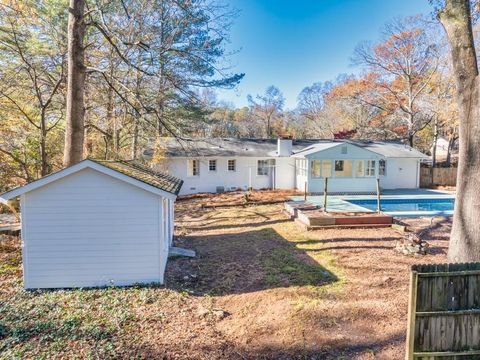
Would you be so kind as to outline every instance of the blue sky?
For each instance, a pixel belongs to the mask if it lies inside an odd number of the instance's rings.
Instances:
[[[219,91],[218,98],[230,102],[239,107],[247,104],[246,95],[262,93],[268,85],[275,85],[284,93],[287,108],[294,108],[298,94],[305,87],[315,82],[333,80],[341,73],[354,73],[359,71],[352,66],[350,58],[357,43],[366,40],[376,41],[379,37],[383,24],[393,18],[432,12],[427,0],[226,0],[234,7],[241,11],[232,29],[229,50],[241,50],[230,58],[233,72],[245,72],[245,77],[236,90]]]

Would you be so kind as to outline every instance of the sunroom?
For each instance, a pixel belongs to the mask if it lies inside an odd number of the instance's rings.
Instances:
[[[313,146],[295,154],[296,184],[297,189],[311,193],[323,193],[325,184],[325,178],[328,178],[328,193],[368,193],[376,191],[376,180],[379,179],[381,188],[414,188],[418,186],[418,159],[406,159],[388,158],[383,155],[349,143],[327,143]]]

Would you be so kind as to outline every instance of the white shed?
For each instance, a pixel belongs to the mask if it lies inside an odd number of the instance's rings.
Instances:
[[[23,269],[25,288],[57,288],[90,287],[113,285],[123,286],[139,283],[163,283],[168,254],[173,235],[174,217],[174,202],[183,182],[174,177],[158,173],[136,163],[121,161],[102,161],[87,159],[43,178],[0,195],[0,200],[5,202],[20,195]]]

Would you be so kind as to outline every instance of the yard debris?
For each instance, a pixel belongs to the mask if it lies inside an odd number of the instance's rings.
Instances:
[[[197,313],[198,317],[202,318],[206,318],[207,316],[211,316],[215,319],[217,320],[221,320],[225,318],[230,315],[232,315],[230,313],[224,310],[220,309],[208,309],[204,307],[199,307],[197,311]]]
[[[169,252],[169,257],[179,256],[190,257],[195,257],[196,255],[195,251],[194,250],[177,247],[175,247],[171,246]]]
[[[243,207],[249,205],[265,205],[281,203],[288,200],[291,196],[302,194],[295,190],[266,190],[246,190],[231,191],[220,194],[213,194],[205,193],[180,196],[177,200],[177,204],[185,201],[189,201],[189,207],[199,207],[202,209],[209,209],[235,207]]]
[[[397,241],[396,245],[394,250],[400,253],[407,255],[426,255],[428,252],[429,245],[426,241],[422,240],[420,236],[414,233],[407,233],[404,239],[400,241]]]

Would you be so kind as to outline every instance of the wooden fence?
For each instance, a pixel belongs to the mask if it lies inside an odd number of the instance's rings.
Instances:
[[[407,334],[407,344],[406,359],[416,359],[429,360],[440,359],[444,360],[465,359],[480,359],[480,263],[462,264],[412,265],[409,306],[409,320]]]
[[[420,170],[420,187],[427,188],[438,185],[445,186],[455,186],[456,182],[457,168],[426,168],[422,167]]]

